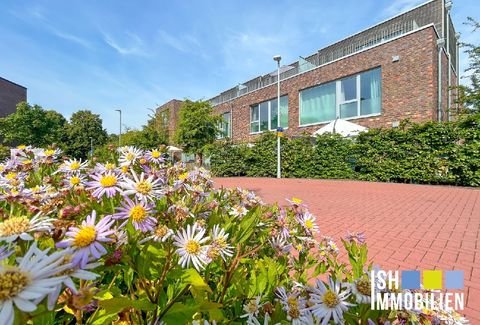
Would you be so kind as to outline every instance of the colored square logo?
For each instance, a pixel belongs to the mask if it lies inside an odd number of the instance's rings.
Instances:
[[[455,271],[446,271],[445,274],[445,289],[464,289],[464,272],[459,270]]]
[[[401,286],[402,289],[420,289],[420,271],[402,271]]]
[[[423,271],[423,288],[427,290],[433,290],[442,289],[442,271],[440,270],[427,270]]]

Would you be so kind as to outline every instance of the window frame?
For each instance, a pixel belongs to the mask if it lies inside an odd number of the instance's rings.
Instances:
[[[299,90],[298,103],[299,112],[298,117],[298,122],[299,127],[306,127],[318,125],[327,124],[339,118],[346,120],[352,120],[382,115],[383,108],[382,105],[383,92],[382,81],[382,69],[380,65],[371,69],[365,70],[352,75],[346,76],[338,79],[332,80],[319,84]],[[335,113],[336,119],[311,123],[301,124],[301,118],[302,92],[305,90],[321,86],[331,82],[335,82],[336,90],[336,102]],[[361,115],[361,75],[372,71],[372,70],[380,69],[380,85],[381,89],[380,98],[380,112],[376,113]],[[357,98],[345,101],[340,101],[341,95],[341,81],[352,77],[355,77],[356,83],[356,97]],[[340,105],[345,104],[351,103],[353,102],[357,102],[356,108],[357,114],[356,116],[343,118],[340,115]]]
[[[278,102],[278,96],[269,100],[263,101],[250,106],[250,122],[249,126],[250,130],[249,134],[253,135],[268,132],[276,131],[277,127],[272,128],[272,116],[271,112],[272,108],[271,102]],[[260,123],[261,120],[260,115],[260,105],[266,103],[267,103],[268,109],[268,126],[267,130],[261,130]],[[253,114],[253,109],[258,106],[258,119],[254,121],[252,120]],[[280,97],[280,105],[282,101],[282,98],[286,98],[287,108],[287,115],[288,113],[288,94],[285,94]],[[258,131],[252,131],[252,123],[257,123],[257,127]],[[287,126],[282,129],[288,129],[288,118],[287,120]],[[281,108],[277,108],[277,120],[278,118],[278,110]]]
[[[221,139],[232,138],[232,115],[231,111],[228,111],[221,114],[221,115],[223,119],[220,123],[219,127],[220,133],[217,137],[217,139]],[[227,114],[229,114],[228,125],[228,130],[226,135],[224,132],[223,132],[225,128],[224,125],[227,121],[224,116]]]

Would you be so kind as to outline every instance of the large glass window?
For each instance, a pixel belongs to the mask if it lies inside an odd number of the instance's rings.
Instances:
[[[367,115],[379,113],[381,112],[381,69],[376,69],[360,74],[361,90],[361,98],[360,115]]]
[[[300,92],[300,125],[307,125],[328,122],[338,117],[345,119],[378,114],[381,114],[381,69],[377,68],[360,74],[324,84],[304,90]]]
[[[300,125],[312,124],[332,120],[336,118],[336,86],[335,82],[325,84],[304,90],[300,94]]]
[[[220,130],[220,134],[218,138],[231,138],[231,113],[229,112],[227,112],[221,115],[223,119],[219,126]]]
[[[251,107],[251,118],[250,129],[251,133],[267,131],[268,130],[276,130],[278,125],[278,117],[277,98],[255,105]],[[282,96],[280,99],[281,126],[285,128],[288,127],[288,96]]]

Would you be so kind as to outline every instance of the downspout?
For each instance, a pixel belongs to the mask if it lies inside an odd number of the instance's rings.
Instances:
[[[438,76],[438,88],[437,95],[438,93],[437,108],[437,116],[438,122],[442,122],[442,48],[445,43],[445,0],[442,0],[441,16],[442,22],[442,29],[441,38],[437,40],[438,52],[438,70],[437,68]]]
[[[446,8],[447,14],[447,21],[446,26],[447,24],[446,31],[447,29],[446,36],[446,44],[448,63],[448,76],[447,103],[447,121],[451,121],[451,63],[450,42],[450,12],[452,5],[452,1],[447,1],[445,8]]]
[[[460,37],[460,33],[456,33],[455,38],[456,36],[456,97],[457,101],[456,106],[457,114],[459,113],[460,109],[460,105],[458,101],[459,93],[459,81],[460,77],[459,64],[459,47],[460,49],[459,43]]]
[[[438,88],[437,95],[438,93],[437,105],[438,103],[437,110],[437,116],[438,122],[442,122],[442,49],[445,42],[443,38],[437,40],[438,52],[438,70],[437,68],[438,76]]]

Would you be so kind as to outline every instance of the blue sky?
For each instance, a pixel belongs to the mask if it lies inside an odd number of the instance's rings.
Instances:
[[[362,0],[326,1],[314,0],[212,1],[101,0],[66,1],[62,0],[0,0],[0,76],[26,86],[30,103],[57,110],[67,117],[79,109],[89,109],[101,115],[108,132],[118,132],[118,113],[113,109],[122,108],[124,116],[124,125],[132,128],[141,126],[148,118],[149,110],[173,98],[208,99],[227,89],[258,75],[274,71],[276,63],[272,59],[273,54],[281,54],[286,64],[296,61],[299,55],[306,56],[327,45],[423,2],[416,0]],[[455,0],[452,12],[453,20],[464,41],[480,43],[479,37],[470,32],[471,28],[462,25],[468,15],[480,20],[480,11],[476,0]],[[467,63],[463,55],[462,67]]]

